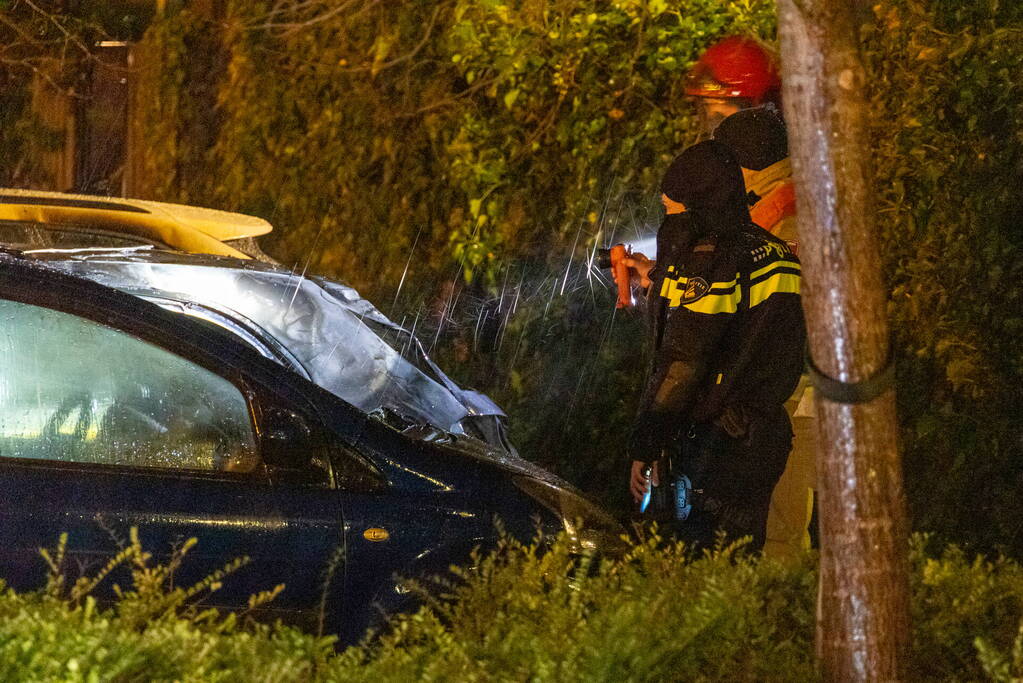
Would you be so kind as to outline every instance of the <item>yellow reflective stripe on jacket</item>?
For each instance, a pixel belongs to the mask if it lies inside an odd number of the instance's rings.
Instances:
[[[789,260],[775,260],[769,264],[751,273],[750,280],[754,280],[775,269],[784,268],[793,269],[801,272],[801,267],[798,262]]]
[[[786,272],[779,272],[755,284],[750,287],[750,309],[767,300],[774,293],[800,293],[801,279],[800,275]]]
[[[730,313],[734,313],[738,310],[738,305],[741,299],[741,287],[735,285],[734,289],[730,292],[717,294],[709,293],[697,300],[691,303],[684,304],[684,307],[695,312],[707,314]]]
[[[660,295],[668,300],[669,308],[675,308],[682,306],[692,311],[705,314],[728,313],[735,313],[741,300],[741,288],[738,284],[738,277],[728,282],[718,282],[710,283],[708,292],[700,298],[688,303],[683,303],[689,279],[685,277],[674,278],[667,278],[663,279]]]
[[[667,277],[663,279],[660,296],[669,300],[669,307],[676,307],[680,305],[685,289],[686,278],[671,279]]]

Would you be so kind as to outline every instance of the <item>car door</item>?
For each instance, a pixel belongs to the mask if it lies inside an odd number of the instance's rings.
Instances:
[[[119,293],[73,278],[0,264],[0,479],[0,576],[19,589],[37,588],[46,578],[46,567],[38,548],[55,546],[61,532],[69,535],[62,571],[71,576],[93,575],[126,543],[131,528],[137,528],[143,548],[164,562],[190,537],[198,540],[176,573],[173,585],[190,586],[229,564],[242,564],[204,602],[225,607],[244,607],[249,595],[284,584],[285,589],[269,608],[292,622],[309,616],[319,603],[319,589],[330,566],[343,562],[340,512],[328,459],[310,454],[306,468],[292,470],[271,468],[262,459],[263,415],[284,412],[309,431],[316,431],[315,415],[272,387],[272,366],[252,352],[258,372],[249,378],[237,366],[247,358],[236,346],[207,343],[216,337],[189,337],[201,326]],[[102,598],[115,580],[124,585],[126,572],[114,573],[97,591]]]

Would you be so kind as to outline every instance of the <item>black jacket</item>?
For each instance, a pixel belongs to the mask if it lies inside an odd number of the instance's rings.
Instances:
[[[630,445],[631,459],[649,462],[692,424],[718,423],[735,437],[756,433],[757,422],[778,424],[777,416],[799,381],[804,359],[805,331],[800,298],[800,263],[786,244],[739,214],[739,221],[703,221],[701,215],[718,208],[699,203],[699,197],[688,197],[686,213],[667,216],[658,234],[658,257],[647,302],[654,348],[651,372],[645,386]],[[734,198],[722,201],[742,201],[741,175],[737,192],[723,193]]]

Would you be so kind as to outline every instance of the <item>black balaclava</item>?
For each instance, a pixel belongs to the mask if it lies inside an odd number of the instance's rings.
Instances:
[[[788,154],[787,131],[780,114],[772,107],[765,106],[740,111],[726,118],[717,128],[714,133],[714,139],[727,145],[735,155],[741,167],[755,171],[760,171],[786,158]]]
[[[691,220],[697,237],[712,235],[724,237],[734,234],[750,223],[745,187],[739,163],[726,145],[713,139],[689,147],[672,162],[663,178],[661,190],[668,198],[686,205],[685,215]]]

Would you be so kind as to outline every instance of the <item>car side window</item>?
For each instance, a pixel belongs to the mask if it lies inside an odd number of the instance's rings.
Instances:
[[[0,457],[152,468],[246,472],[253,470],[259,462],[248,404],[242,392],[227,380],[179,356],[120,331],[76,316],[24,303],[0,300]]]

